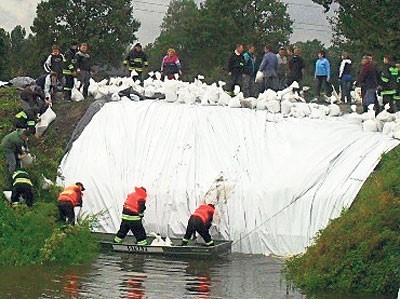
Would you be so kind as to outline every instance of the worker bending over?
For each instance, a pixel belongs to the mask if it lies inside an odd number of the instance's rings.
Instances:
[[[190,217],[188,223],[185,235],[182,240],[182,246],[186,246],[191,237],[197,232],[198,232],[205,242],[207,246],[214,246],[214,243],[209,232],[212,223],[213,217],[215,210],[214,204],[201,204]]]
[[[82,199],[83,193],[82,193],[85,189],[82,183],[78,182],[73,185],[66,187],[63,192],[59,193],[58,201],[59,217],[60,221],[66,222],[71,225],[75,225],[75,214],[74,207],[78,206],[82,207]]]

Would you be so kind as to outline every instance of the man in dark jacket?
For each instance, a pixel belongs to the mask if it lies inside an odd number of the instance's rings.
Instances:
[[[375,111],[379,110],[379,106],[376,95],[376,91],[378,86],[377,71],[376,66],[367,55],[362,57],[361,67],[359,75],[358,82],[361,88],[361,93],[362,101],[364,112],[368,112],[368,107],[371,103],[375,105]]]
[[[255,48],[252,44],[248,46],[248,51],[243,55],[245,60],[245,65],[243,70],[242,83],[243,93],[245,98],[249,97],[253,97],[255,95],[254,84],[255,82],[256,64]]]
[[[242,87],[242,78],[243,72],[245,65],[245,60],[243,54],[244,48],[243,44],[237,44],[235,50],[230,57],[228,63],[228,70],[230,78],[230,83],[229,83],[227,91],[232,95],[234,90],[235,85],[240,85],[238,86]]]
[[[13,206],[18,205],[20,202],[20,198],[22,198],[25,202],[28,207],[32,207],[34,197],[32,187],[33,185],[29,177],[29,174],[25,171],[21,169],[22,170],[17,170],[14,172],[12,177],[13,181],[13,186],[11,198],[11,202]]]
[[[123,63],[128,66],[128,70],[133,73],[132,78],[134,81],[138,80],[143,81],[143,76],[142,76],[144,69],[148,67],[148,62],[146,54],[144,52],[140,43],[137,43],[126,57]]]
[[[74,41],[75,42],[71,42],[69,49],[67,51],[64,56],[64,64],[63,75],[65,76],[64,93],[64,100],[70,101],[71,99],[71,93],[72,89],[74,86],[74,77],[76,77],[77,63],[77,59],[76,54],[78,46],[78,43]]]
[[[295,48],[294,50],[294,54],[289,58],[288,63],[288,77],[287,86],[291,85],[294,81],[298,82],[300,84],[303,78],[303,74],[304,68],[305,66],[304,61],[301,56],[300,57],[301,52],[299,48]]]

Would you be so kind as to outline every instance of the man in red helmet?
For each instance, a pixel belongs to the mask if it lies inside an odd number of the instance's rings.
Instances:
[[[214,246],[214,243],[209,232],[213,218],[214,212],[215,212],[215,208],[213,204],[201,204],[190,217],[188,223],[187,230],[186,228],[186,233],[182,240],[182,246],[187,246],[188,242],[192,236],[197,231],[205,241],[207,246]]]
[[[75,216],[74,207],[78,206],[82,207],[82,199],[83,193],[82,193],[85,189],[81,182],[78,182],[73,185],[66,187],[63,192],[60,193],[58,199],[58,207],[60,215],[59,219],[64,222],[68,222],[71,226],[75,224]]]
[[[146,232],[143,226],[142,221],[146,207],[145,205],[147,196],[147,190],[143,187],[135,187],[135,192],[129,194],[126,199],[123,207],[122,216],[122,220],[119,231],[114,239],[114,243],[121,243],[126,236],[130,229],[135,236],[137,245],[148,245],[146,237]]]

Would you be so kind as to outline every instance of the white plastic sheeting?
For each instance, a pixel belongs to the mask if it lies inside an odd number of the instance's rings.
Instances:
[[[183,236],[189,217],[220,173],[224,173],[225,179],[234,186],[234,192],[226,202],[218,205],[217,224],[212,229],[214,237],[222,237],[236,241],[233,250],[248,253],[260,253],[284,256],[303,252],[318,231],[326,226],[329,220],[338,216],[344,207],[349,207],[362,185],[378,162],[382,154],[400,143],[380,133],[365,133],[359,125],[349,124],[339,119],[314,120],[310,119],[281,118],[278,122],[266,122],[268,112],[245,109],[229,109],[217,106],[183,105],[161,101],[123,101],[108,103],[96,114],[61,162],[59,183],[67,185],[81,180],[86,187],[83,210],[92,214],[108,208],[108,217],[101,220],[100,231],[115,232],[119,229],[122,206],[127,194],[133,191],[134,186],[145,186],[149,194],[144,224],[148,232],[154,231],[172,237]]]

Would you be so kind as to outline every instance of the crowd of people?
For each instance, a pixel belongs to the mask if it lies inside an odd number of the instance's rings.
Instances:
[[[305,70],[305,63],[301,56],[301,50],[296,47],[280,47],[278,53],[274,53],[273,49],[268,44],[264,48],[264,54],[261,59],[257,59],[254,45],[248,45],[246,52],[244,44],[238,44],[228,60],[228,69],[230,81],[226,88],[229,93],[233,93],[235,85],[239,85],[245,97],[256,97],[268,88],[276,91],[281,90],[296,81],[301,85]],[[386,55],[383,60],[383,67],[380,67],[370,54],[364,55],[361,62],[360,70],[355,77],[353,63],[348,52],[343,52],[338,70],[338,78],[340,82],[340,92],[342,102],[352,102],[350,92],[354,83],[361,88],[362,103],[365,111],[370,104],[375,104],[377,113],[381,108],[378,102],[377,95],[381,95],[383,99],[383,105],[389,103],[391,112],[400,111],[400,59],[396,61],[393,57]],[[331,96],[333,91],[332,78],[332,67],[325,51],[321,50],[317,54],[314,72],[315,89],[314,93],[316,102],[322,100],[320,92],[324,91],[327,97]]]

